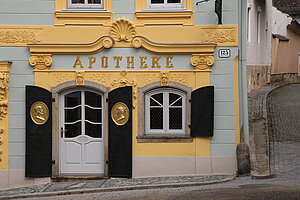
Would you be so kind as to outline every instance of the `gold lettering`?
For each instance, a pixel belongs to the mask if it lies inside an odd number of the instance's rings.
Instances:
[[[108,66],[108,57],[106,56],[102,56],[101,58],[102,64],[102,68],[107,68]]]
[[[89,67],[87,68],[93,68],[93,66],[92,66],[96,61],[96,57],[92,56],[90,56],[88,57],[89,61]]]
[[[84,65],[83,67],[82,63],[80,59],[80,56],[77,56],[76,60],[73,66],[73,68],[77,68],[77,66],[80,66],[80,68],[84,68]]]
[[[161,58],[160,56],[152,56],[152,68],[161,68],[161,64],[160,66],[159,61]]]
[[[166,58],[166,68],[173,68],[174,67],[172,63],[173,56],[165,56]]]
[[[115,68],[120,68],[120,61],[122,60],[122,56],[115,56],[113,57],[116,62],[116,64]]]
[[[145,61],[147,58],[147,56],[142,56],[138,57],[140,58],[140,68],[148,68],[148,67]]]
[[[134,56],[128,56],[126,57],[127,59],[127,68],[134,68]]]

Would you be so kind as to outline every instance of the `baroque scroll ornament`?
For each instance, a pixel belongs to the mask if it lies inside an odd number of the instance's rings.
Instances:
[[[34,54],[30,57],[29,61],[30,65],[34,66],[35,69],[42,70],[46,69],[52,65],[52,59],[51,54]]]
[[[136,32],[135,28],[133,24],[129,19],[125,18],[121,18],[119,19],[113,23],[109,33],[110,35],[115,41],[120,42],[122,41],[129,42],[135,37],[136,33]]]
[[[198,70],[203,70],[210,69],[211,67],[214,63],[214,59],[212,55],[200,54],[193,54],[191,59],[190,60],[191,65],[193,66]]]
[[[137,98],[137,84],[135,80],[130,80],[127,76],[127,72],[128,71],[124,70],[120,72],[121,78],[117,80],[114,80],[112,84],[112,85],[114,88],[118,88],[128,86],[132,86],[133,88],[133,101],[134,99],[133,104],[133,108],[136,108],[136,104],[135,102]]]

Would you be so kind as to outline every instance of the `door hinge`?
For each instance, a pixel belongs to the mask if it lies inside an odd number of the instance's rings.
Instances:
[[[55,98],[52,98],[52,102],[55,102]]]
[[[108,102],[108,98],[106,98],[106,102]]]
[[[55,163],[55,160],[52,160],[52,164],[55,165],[56,161]]]

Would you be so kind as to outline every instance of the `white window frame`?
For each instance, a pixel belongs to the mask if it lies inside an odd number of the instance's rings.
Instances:
[[[85,3],[83,4],[72,4],[72,0],[68,0],[68,8],[73,8],[78,9],[82,8],[85,9],[83,8],[92,9],[103,9],[103,1],[105,0],[101,0],[101,4],[88,4],[88,0],[84,0]]]
[[[160,88],[149,91],[145,95],[145,134],[148,135],[152,135],[150,134],[157,135],[169,135],[186,134],[186,93],[182,91],[172,88]],[[152,95],[158,94],[159,93],[163,93],[163,129],[150,129],[150,99]],[[169,108],[172,106],[169,106],[169,93],[173,93],[178,95],[181,96],[182,102],[182,106],[175,106],[177,107],[181,107],[182,109],[182,128],[180,129],[169,129]]]
[[[147,0],[147,8],[154,9],[183,9],[184,7],[184,0],[181,0],[181,3],[167,3],[167,0],[164,0],[164,3],[162,4],[151,4],[151,0]]]

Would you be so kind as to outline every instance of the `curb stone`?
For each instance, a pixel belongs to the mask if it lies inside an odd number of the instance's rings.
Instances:
[[[231,181],[235,179],[237,175],[229,175],[224,179],[215,181],[197,182],[177,183],[165,184],[145,185],[133,186],[117,187],[103,188],[85,189],[67,190],[63,191],[51,192],[31,193],[27,194],[17,195],[4,196],[0,196],[0,200],[9,199],[34,198],[37,197],[47,197],[54,196],[67,195],[82,194],[87,193],[108,192],[122,191],[131,190],[141,190],[145,189],[166,188],[171,188],[182,187],[197,186],[213,184],[223,183]]]

